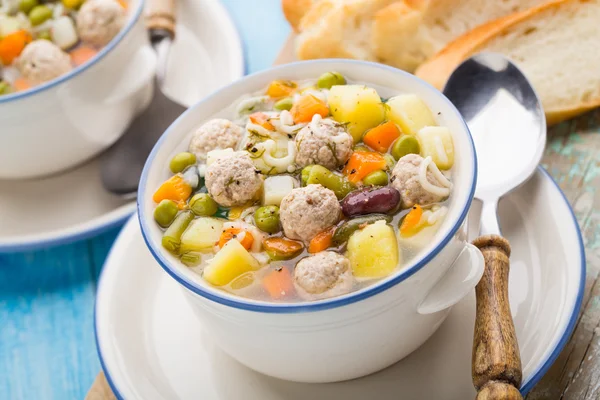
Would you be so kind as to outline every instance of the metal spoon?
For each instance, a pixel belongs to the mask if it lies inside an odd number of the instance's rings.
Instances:
[[[509,242],[501,236],[497,215],[498,202],[500,198],[524,183],[532,176],[541,159],[546,141],[546,122],[541,104],[533,88],[522,72],[505,56],[492,53],[482,53],[474,56],[462,63],[451,75],[444,89],[444,94],[451,100],[461,113],[468,125],[475,143],[478,162],[478,177],[475,197],[483,202],[479,236],[473,243],[483,252],[486,265],[484,274],[476,289],[477,306],[472,361],[472,376],[474,385],[478,392],[477,399],[522,399],[519,389],[522,377],[521,364],[517,340],[508,299],[508,282],[510,247]]]
[[[186,108],[167,96],[163,91],[170,47],[175,36],[175,0],[151,0],[148,9],[147,25],[152,45],[157,54],[157,67],[155,79],[155,92],[150,104],[145,111],[136,118],[125,133],[102,157],[101,172],[102,183],[106,190],[125,198],[132,198],[136,197],[139,180],[146,160],[158,139],[174,120],[184,112]]]

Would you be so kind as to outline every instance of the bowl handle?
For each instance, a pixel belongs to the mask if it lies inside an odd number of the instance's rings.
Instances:
[[[434,286],[417,308],[418,314],[431,314],[448,308],[459,302],[466,295],[473,290],[482,277],[484,270],[484,259],[480,250],[472,244],[467,243],[462,251],[449,269]]]

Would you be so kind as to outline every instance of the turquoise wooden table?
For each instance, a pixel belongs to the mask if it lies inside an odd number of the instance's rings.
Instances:
[[[37,252],[0,255],[0,399],[83,399],[100,368],[94,343],[93,322],[93,306],[97,279],[105,257],[119,230],[115,229],[91,240]],[[547,375],[529,395],[527,399],[598,399],[600,395],[600,283],[597,279],[600,268],[600,194],[595,193],[600,186],[600,111],[554,127],[549,133],[549,143],[544,164],[560,185],[573,205],[583,231],[587,249],[588,273],[583,310],[573,337]],[[280,12],[279,0],[222,0],[233,15],[245,44],[247,71],[253,72],[270,66],[290,31]]]

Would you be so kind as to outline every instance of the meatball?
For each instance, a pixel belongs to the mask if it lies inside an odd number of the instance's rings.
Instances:
[[[209,193],[218,204],[228,207],[242,205],[257,197],[263,183],[262,176],[255,168],[247,152],[243,151],[239,151],[227,156],[219,158],[206,168],[205,183]]]
[[[68,72],[72,69],[71,60],[68,54],[63,51],[53,43],[47,40],[35,40],[26,46],[22,53],[16,62],[16,66],[21,74],[30,82],[35,85],[54,79]]]
[[[126,10],[121,6],[117,0],[87,0],[81,7],[76,19],[76,24],[79,35],[83,41],[95,46],[101,47],[107,45],[120,31],[125,24],[126,16]]]
[[[189,147],[189,151],[195,154],[199,160],[205,160],[208,152],[217,149],[236,148],[242,137],[243,132],[241,127],[226,119],[213,119],[204,124],[194,132]]]
[[[318,117],[299,131],[295,138],[297,152],[295,161],[301,168],[311,164],[318,164],[330,169],[334,169],[343,165],[349,158],[352,152],[353,140],[352,136],[347,133],[343,125],[329,119],[318,119]]]
[[[424,160],[420,155],[414,154],[408,154],[400,159],[392,171],[391,185],[399,191],[401,196],[401,203],[403,208],[409,208],[416,204],[422,205],[426,205],[442,201],[446,198],[439,196],[424,189],[419,181],[419,170],[421,162]],[[438,186],[442,186],[438,181],[432,172],[428,169],[426,176],[427,180],[434,185]]]
[[[325,251],[305,258],[299,261],[294,270],[294,281],[296,290],[299,295],[306,299],[321,299],[343,295],[351,291],[353,284],[353,278],[350,266],[350,261],[345,257],[337,253],[330,251]]]
[[[337,223],[341,215],[341,207],[333,191],[324,187],[319,184],[312,184],[305,187],[293,189],[290,193],[283,198],[280,205],[280,218],[285,235],[290,238],[295,239],[299,239],[308,242],[320,232]]]

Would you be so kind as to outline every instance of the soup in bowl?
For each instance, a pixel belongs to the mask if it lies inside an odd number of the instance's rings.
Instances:
[[[65,169],[85,160],[114,143],[133,119],[150,102],[156,61],[141,16],[144,0],[10,0],[0,3],[0,123],[2,127],[0,138],[0,178],[23,178],[46,175]]]
[[[224,350],[243,363],[266,374],[297,381],[324,382],[349,379],[371,373],[401,359],[422,344],[443,321],[450,307],[475,286],[484,268],[480,252],[465,242],[463,223],[472,199],[476,175],[474,150],[468,130],[456,110],[439,92],[411,75],[379,64],[345,61],[313,61],[287,65],[244,78],[198,104],[181,117],[158,142],[144,169],[139,196],[139,217],[146,242],[160,264],[182,285],[207,329]]]

